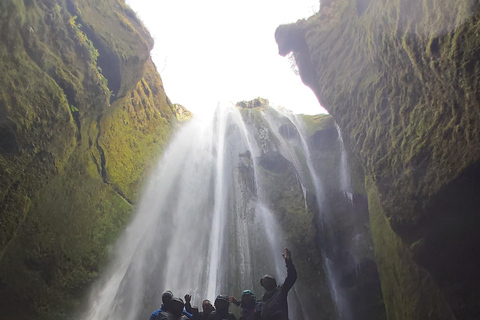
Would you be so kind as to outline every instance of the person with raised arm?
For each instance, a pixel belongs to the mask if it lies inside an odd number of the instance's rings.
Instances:
[[[185,308],[188,313],[192,314],[192,320],[208,320],[209,315],[212,311],[216,310],[215,309],[212,304],[208,299],[203,300],[202,305],[202,309],[203,309],[200,313],[197,307],[192,307],[191,304],[191,298],[192,298],[190,294],[186,294],[184,298],[185,298]]]
[[[290,249],[285,248],[285,253],[281,253],[285,260],[287,271],[287,276],[283,284],[277,286],[277,283],[274,276],[268,274],[262,277],[260,281],[261,286],[266,290],[261,299],[262,303],[261,320],[288,320],[288,306],[287,299],[288,293],[294,284],[297,278],[297,273],[292,261]]]

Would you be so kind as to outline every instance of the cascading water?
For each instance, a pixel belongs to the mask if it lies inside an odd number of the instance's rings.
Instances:
[[[145,319],[160,306],[162,292],[169,288],[176,296],[193,295],[192,304],[199,305],[203,299],[214,300],[217,294],[238,295],[243,289],[253,289],[259,298],[263,291],[258,280],[266,273],[274,273],[281,284],[287,272],[281,254],[284,247],[291,245],[276,212],[272,211],[269,193],[274,186],[269,185],[269,177],[260,161],[268,163],[271,155],[278,155],[294,168],[293,179],[288,187],[298,191],[303,210],[307,211],[307,184],[312,184],[322,215],[326,212],[322,182],[315,171],[301,125],[293,116],[272,108],[254,113],[250,110],[239,111],[235,106],[219,106],[207,121],[194,118],[180,131],[167,150],[145,188],[137,213],[116,246],[110,266],[92,290],[88,308],[79,318],[91,320],[122,319],[126,320]],[[331,269],[328,257],[324,254],[324,265],[333,299],[337,302],[338,317],[343,320],[349,319],[339,290],[338,281]],[[294,286],[289,296],[290,315],[298,319],[311,319],[317,317],[304,308],[305,294]]]
[[[310,188],[314,191],[319,213],[318,217],[320,246],[326,278],[332,299],[336,308],[336,318],[343,320],[353,320],[362,315],[355,315],[352,308],[352,292],[341,283],[352,274],[352,269],[356,273],[358,267],[364,257],[365,249],[372,251],[368,238],[369,236],[356,225],[357,218],[354,211],[353,191],[348,163],[347,154],[339,126],[335,123],[338,142],[330,141],[338,146],[336,150],[339,154],[337,182],[339,190],[343,195],[329,200],[327,196],[323,178],[315,163],[321,161],[312,155],[303,123],[298,117],[289,111],[282,108],[271,109],[264,114],[264,118],[276,142],[277,151],[295,167],[305,200],[305,206],[307,206],[305,184],[310,184]],[[337,237],[336,232],[347,226],[351,230],[347,237],[342,239]],[[339,208],[341,207],[341,217],[337,216]],[[294,144],[289,140],[294,139]]]
[[[339,254],[336,244],[330,239],[324,237],[321,244],[323,263],[332,298],[336,306],[339,320],[352,320],[353,316],[351,313],[348,299],[346,293],[340,286],[341,276],[338,271],[339,267],[335,265],[333,257]],[[302,124],[294,114],[287,110],[279,109],[279,112],[291,121],[291,124],[295,127],[295,131],[299,133],[302,151],[305,156],[305,160],[312,183],[314,188],[320,216],[319,219],[320,225],[320,229],[323,234],[326,229],[332,228],[331,223],[333,217],[329,216],[330,212],[326,198],[322,181],[314,167],[313,161],[308,144],[305,139],[305,134]],[[339,137],[342,143],[341,158],[341,187],[345,190],[351,190],[350,181],[348,172],[343,172],[348,169],[348,165],[346,162],[346,153],[343,146],[343,140]],[[337,124],[336,129],[339,131]]]
[[[93,290],[88,310],[82,317],[89,320],[112,319],[144,319],[159,306],[161,293],[166,289],[172,289],[176,295],[192,294],[194,304],[206,298],[213,300],[217,294],[231,294],[247,288],[257,288],[259,296],[258,279],[265,273],[275,271],[278,277],[286,276],[280,255],[284,241],[278,226],[268,208],[258,195],[260,189],[255,172],[254,159],[261,150],[251,144],[239,111],[235,107],[218,108],[210,121],[202,122],[194,119],[181,131],[168,149],[146,188],[137,213],[117,245],[112,264]],[[249,170],[253,181],[247,180]]]
[[[340,128],[336,122],[335,127],[337,131],[340,144],[341,157],[340,162],[340,177],[341,187],[343,191],[348,198],[352,202],[353,200],[353,192],[351,182],[350,174],[350,170],[348,164],[347,154],[344,143],[342,135]]]

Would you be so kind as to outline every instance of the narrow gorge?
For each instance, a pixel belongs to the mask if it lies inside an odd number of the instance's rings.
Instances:
[[[244,289],[251,289],[259,298],[264,291],[258,280],[266,273],[273,273],[281,284],[286,274],[281,252],[286,246],[291,250],[299,278],[289,294],[290,319],[373,320],[471,320],[480,318],[480,276],[479,272],[480,184],[480,3],[476,0],[325,0],[310,18],[279,26],[274,35],[281,56],[293,54],[303,83],[311,88],[329,114],[297,115],[262,98],[218,105],[215,111],[197,118],[184,106],[170,102],[150,53],[154,43],[148,30],[124,0],[4,0],[0,1],[0,319],[46,319],[104,320],[109,319],[147,319],[160,305],[162,292],[169,288],[177,295],[192,294],[194,306],[219,294],[239,296]]]

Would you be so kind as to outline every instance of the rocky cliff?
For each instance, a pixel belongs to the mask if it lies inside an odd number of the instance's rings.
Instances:
[[[129,219],[146,171],[162,150],[180,121],[189,117],[189,112],[182,107],[171,103],[165,94],[161,80],[149,55],[154,41],[132,11],[122,0],[8,0],[0,2],[0,69],[2,74],[0,85],[0,305],[3,319],[63,319],[74,309],[89,283],[95,278],[105,260],[108,248]]]
[[[376,258],[382,283],[382,290],[389,319],[474,319],[480,316],[480,278],[475,266],[480,263],[479,235],[476,230],[480,227],[479,202],[474,195],[479,192],[480,134],[480,110],[479,71],[480,43],[479,2],[474,0],[452,1],[425,1],[337,0],[322,2],[320,12],[307,20],[279,27],[275,34],[280,54],[294,53],[303,81],[313,89],[323,107],[327,109],[344,132],[345,139],[361,160],[366,174],[365,180]]]

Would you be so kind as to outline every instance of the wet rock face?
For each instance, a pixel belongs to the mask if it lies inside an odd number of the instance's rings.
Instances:
[[[463,248],[471,248],[468,243],[479,242],[470,229],[480,227],[479,221],[472,218],[471,210],[479,205],[470,199],[466,190],[480,191],[479,187],[463,179],[480,160],[480,92],[477,69],[480,50],[478,45],[479,7],[476,1],[441,1],[434,6],[425,6],[415,1],[404,1],[397,3],[374,0],[345,1],[339,0],[322,7],[319,13],[308,20],[277,28],[276,38],[282,55],[292,51],[300,65],[306,56],[313,65],[315,81],[311,81],[312,72],[300,72],[304,82],[308,84],[345,133],[345,138],[359,156],[370,180],[369,205],[377,210],[372,228],[384,295],[390,317],[397,319],[466,319],[478,316],[476,302],[468,297],[478,295],[466,278],[476,279],[469,267],[475,260]],[[451,194],[453,186],[466,192],[455,196],[470,205],[452,207],[439,204],[441,195]],[[452,274],[460,265],[446,261],[463,261],[465,278],[457,277],[450,283],[440,275]],[[422,281],[429,284],[424,294],[430,293],[429,297],[410,294]],[[400,276],[393,276],[400,264],[409,271]],[[446,251],[439,253],[441,239],[449,239]],[[380,217],[385,218],[392,234],[377,229],[386,227]],[[372,206],[378,196],[379,206]],[[407,299],[397,299],[402,292]],[[429,254],[427,247],[438,254]],[[463,289],[453,289],[454,284]],[[471,221],[468,225],[460,220]]]
[[[0,152],[4,154],[16,154],[18,151],[18,146],[15,135],[13,130],[7,127],[4,127],[0,128]]]
[[[454,181],[443,187],[430,203],[428,210],[436,218],[423,220],[420,228],[416,230],[410,230],[410,234],[418,241],[412,245],[415,260],[423,267],[431,273],[435,281],[445,294],[453,312],[458,319],[469,319],[480,314],[480,274],[476,271],[480,261],[480,249],[478,245],[480,239],[480,235],[477,228],[480,224],[480,202],[477,197],[480,189],[480,163],[477,163],[458,176]]]
[[[293,125],[292,125],[284,124],[286,125],[282,125],[279,129],[279,132],[282,137],[287,140],[295,140],[299,141],[299,136],[298,132]]]
[[[275,152],[271,152],[266,154],[259,159],[259,165],[266,169],[267,170],[277,172],[283,172],[290,169],[292,165],[281,155]]]
[[[324,151],[326,152],[334,150],[336,146],[335,142],[338,138],[338,134],[336,129],[332,126],[319,130],[311,137],[310,142],[314,147],[320,151]]]

